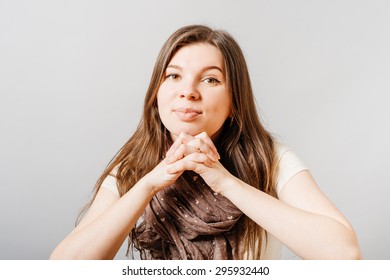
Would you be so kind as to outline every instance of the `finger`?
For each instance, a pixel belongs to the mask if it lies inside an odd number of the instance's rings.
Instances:
[[[185,144],[192,140],[194,137],[188,134],[181,132],[178,137],[172,145],[166,154],[166,157],[170,157],[182,144]]]
[[[195,147],[183,144],[181,144],[176,150],[175,152],[168,157],[167,158],[167,163],[170,164],[178,160],[183,158],[188,155],[192,153],[199,152],[199,150]]]
[[[191,161],[204,164],[205,165],[209,167],[212,167],[214,163],[214,161],[210,160],[210,158],[205,154],[201,152],[195,152],[190,154],[184,158],[183,157],[183,161]]]
[[[220,159],[220,156],[213,142],[206,132],[203,132],[195,136],[195,138],[200,139],[202,139],[212,150],[214,154],[217,159]]]
[[[187,143],[187,146],[191,146],[196,147],[197,150],[207,155],[211,160],[215,162],[218,161],[218,157],[208,144],[206,144],[203,140],[198,138],[199,139],[195,139]]]
[[[187,170],[193,171],[199,174],[201,174],[206,170],[207,166],[201,162],[199,162],[191,160],[186,160],[182,159],[182,160],[172,165],[172,167],[168,168],[167,172],[171,174],[175,174],[183,172]]]

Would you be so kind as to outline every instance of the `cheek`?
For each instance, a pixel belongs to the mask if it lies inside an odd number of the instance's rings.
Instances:
[[[167,95],[163,93],[160,89],[157,94],[157,104],[160,112],[162,110],[166,107],[167,101]]]
[[[223,118],[227,117],[230,113],[231,109],[231,106],[229,98],[225,95],[221,95],[208,101],[208,104],[211,105],[210,108],[213,113],[218,115],[222,118]]]
[[[157,102],[158,112],[161,120],[164,124],[169,120],[170,106],[170,97],[162,92],[159,91],[157,94]]]
[[[163,84],[162,84],[159,89],[157,93],[157,103],[162,105],[163,106],[162,109],[164,108],[164,105],[168,104],[172,98],[172,89],[171,89],[167,86]]]
[[[158,92],[156,97],[157,99],[157,104],[160,112],[160,108],[162,107],[162,102],[163,104],[162,98],[160,92]]]

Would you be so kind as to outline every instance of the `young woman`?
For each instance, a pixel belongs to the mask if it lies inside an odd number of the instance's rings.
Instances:
[[[330,201],[321,192],[309,172],[293,152],[278,142],[264,129],[258,117],[245,60],[240,47],[228,33],[198,25],[182,27],[168,39],[159,54],[145,99],[143,116],[135,133],[118,153],[97,182],[93,199],[89,204],[87,214],[77,226],[53,251],[51,258],[80,259],[110,259],[115,256],[125,239],[130,236],[129,244],[139,250],[143,259],[279,259],[282,242],[303,259],[360,259],[360,251],[355,233],[350,224]]]

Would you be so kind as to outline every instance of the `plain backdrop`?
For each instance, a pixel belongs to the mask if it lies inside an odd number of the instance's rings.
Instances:
[[[267,129],[296,152],[309,168],[323,191],[347,217],[357,232],[364,259],[390,259],[390,205],[389,163],[390,151],[390,2],[385,0],[278,1],[218,1],[202,0],[128,1],[88,0],[66,1],[38,0],[32,1],[0,0],[0,225],[0,259],[47,259],[53,249],[72,229],[80,209],[89,200],[93,186],[107,164],[135,130],[140,117],[144,97],[158,51],[169,35],[183,25],[198,23],[227,30],[238,40],[246,56],[260,114]],[[284,250],[284,258],[298,258],[291,252]],[[125,258],[123,249],[116,258]]]

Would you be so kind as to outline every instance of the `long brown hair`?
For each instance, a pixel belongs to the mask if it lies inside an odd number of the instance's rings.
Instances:
[[[122,197],[136,182],[150,171],[160,162],[169,147],[171,140],[168,132],[160,120],[157,105],[157,94],[159,87],[162,82],[167,65],[178,50],[183,47],[191,44],[202,43],[213,45],[219,49],[224,59],[227,84],[232,106],[232,117],[226,121],[217,141],[222,164],[235,176],[252,186],[275,197],[274,180],[275,167],[274,154],[274,142],[272,136],[264,128],[261,123],[257,112],[249,75],[244,56],[239,46],[232,36],[225,31],[215,30],[203,25],[191,25],[179,29],[169,37],[163,46],[158,56],[144,101],[143,115],[134,134],[120,150],[107,167],[96,183],[93,198],[84,208],[84,212],[88,209],[105,178],[117,167],[116,177],[119,193]],[[267,235],[262,228],[246,216],[245,227],[245,233],[243,237],[245,252],[254,259],[260,259],[263,237]]]

